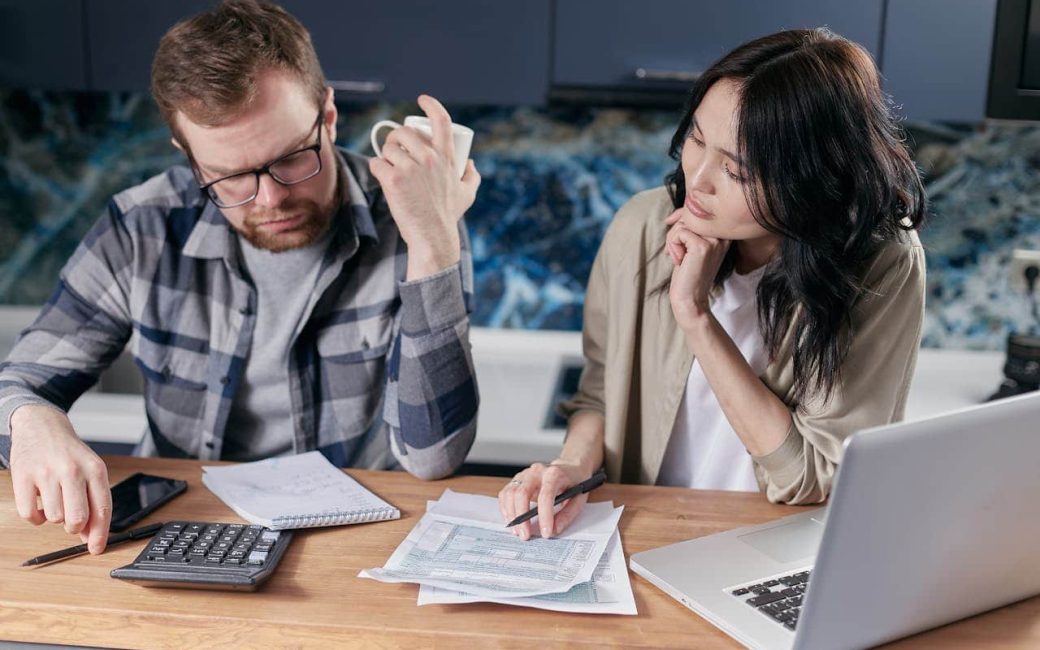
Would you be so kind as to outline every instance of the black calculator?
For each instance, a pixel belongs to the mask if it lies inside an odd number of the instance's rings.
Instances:
[[[249,591],[254,591],[273,573],[291,540],[293,532],[273,530],[257,525],[198,522],[167,522],[131,564],[112,570],[111,576],[144,586]]]

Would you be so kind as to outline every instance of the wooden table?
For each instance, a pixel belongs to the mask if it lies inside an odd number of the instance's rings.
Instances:
[[[435,499],[446,489],[494,496],[503,484],[502,478],[464,477],[425,483],[405,473],[350,470],[351,475],[402,510],[402,520],[299,531],[274,575],[257,593],[244,593],[144,588],[108,577],[111,569],[129,563],[143,547],[143,542],[121,544],[99,556],[83,556],[43,567],[21,568],[18,564],[32,556],[79,542],[54,524],[36,528],[16,517],[9,472],[0,472],[0,640],[134,648],[237,647],[341,647],[345,646],[474,648],[503,647],[538,649],[547,646],[689,648],[738,647],[734,641],[638,576],[631,576],[639,616],[572,614],[490,604],[416,606],[417,585],[387,584],[355,577],[361,569],[381,566],[423,513],[427,499]],[[760,495],[608,484],[594,492],[594,500],[611,500],[626,507],[620,526],[626,554],[743,525],[756,524],[796,512],[794,508],[768,504]],[[1040,597],[903,641],[899,647],[1040,647]],[[200,461],[108,457],[107,462],[113,484],[137,470],[189,480],[189,490],[142,522],[182,519],[230,522],[241,521],[200,483]]]

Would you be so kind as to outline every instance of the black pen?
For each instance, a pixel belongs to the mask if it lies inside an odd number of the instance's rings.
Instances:
[[[24,562],[20,566],[32,566],[80,555],[89,552],[87,543],[67,548],[33,558]],[[124,542],[151,536],[164,526],[161,522],[109,536],[106,548]]]
[[[604,483],[606,478],[605,471],[601,468],[598,472],[588,479],[569,488],[557,496],[554,501],[554,505],[558,505],[566,500],[581,494],[586,493],[598,487]],[[538,512],[538,508],[536,507],[518,516],[505,526],[508,528],[524,522],[536,516]]]

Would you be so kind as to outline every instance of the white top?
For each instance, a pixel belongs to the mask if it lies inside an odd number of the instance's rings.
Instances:
[[[685,392],[664,457],[657,484],[701,489],[751,491],[759,491],[750,455],[726,418],[696,358],[690,370]],[[736,345],[755,373],[761,375],[768,363],[768,355],[757,317],[756,290],[764,271],[764,266],[745,275],[733,273],[723,284],[722,290],[711,306],[711,312]]]

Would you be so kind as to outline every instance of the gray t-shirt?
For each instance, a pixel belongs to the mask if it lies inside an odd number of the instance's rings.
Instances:
[[[289,351],[317,298],[314,291],[323,257],[331,239],[331,231],[314,243],[302,248],[276,253],[254,247],[239,236],[242,262],[256,289],[256,322],[243,375],[234,397],[220,457],[225,460],[246,461],[293,453],[294,425],[289,383]]]

